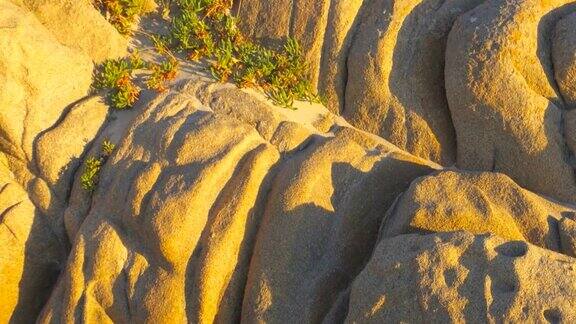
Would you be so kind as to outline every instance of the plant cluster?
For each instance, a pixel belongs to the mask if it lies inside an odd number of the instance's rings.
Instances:
[[[301,47],[295,39],[289,38],[281,50],[269,49],[249,41],[240,31],[235,17],[231,16],[230,11],[232,0],[177,0],[180,12],[173,21],[170,35],[163,40],[167,47],[175,48],[178,52],[184,52],[189,59],[194,60],[207,59],[211,61],[210,70],[211,74],[218,80],[222,82],[233,81],[240,87],[257,87],[262,89],[274,103],[292,109],[294,100],[306,100],[312,102],[321,102],[320,96],[315,93],[308,74],[308,66],[304,61]]]
[[[148,67],[151,72],[147,79],[146,84],[147,88],[155,90],[158,92],[163,92],[167,90],[166,84],[176,78],[178,71],[179,62],[173,59],[169,59],[160,63],[149,63]]]
[[[177,75],[178,68],[178,64],[177,60],[171,57],[160,63],[148,62],[140,58],[139,54],[136,52],[126,58],[106,60],[99,68],[95,76],[93,87],[98,90],[101,89],[109,89],[110,91],[108,98],[112,107],[116,109],[126,109],[130,108],[135,104],[139,97],[142,89],[135,83],[136,73],[139,70],[147,74],[145,78],[145,84],[147,88],[161,92],[166,90],[166,83],[175,79]]]
[[[311,102],[323,102],[322,98],[314,91],[308,75],[309,68],[304,59],[302,50],[296,39],[288,38],[284,46],[278,49],[271,49],[252,42],[242,35],[238,27],[236,18],[231,15],[232,0],[163,0],[160,6],[167,11],[173,3],[177,8],[177,14],[172,21],[169,34],[164,36],[152,35],[142,32],[152,39],[156,51],[164,57],[162,63],[149,63],[133,57],[117,60],[105,61],[96,77],[95,87],[99,89],[106,88],[111,89],[110,99],[112,107],[119,109],[131,108],[137,100],[141,90],[134,82],[134,71],[140,69],[145,71],[148,75],[145,86],[160,92],[165,91],[167,82],[175,79],[178,69],[178,62],[172,50],[182,53],[191,61],[208,60],[209,70],[213,77],[221,82],[231,81],[241,88],[259,88],[277,105],[292,109],[295,100],[305,100]],[[124,4],[145,1],[127,0],[98,0],[107,3]]]
[[[104,140],[101,145],[101,154],[97,157],[91,156],[86,159],[84,163],[84,171],[80,178],[82,187],[86,190],[91,192],[95,190],[97,186],[99,179],[100,172],[102,167],[106,162],[112,153],[115,148],[114,144],[107,140]]]
[[[139,97],[141,91],[134,81],[134,76],[135,70],[142,68],[145,63],[141,59],[134,57],[128,58],[106,60],[100,67],[96,74],[93,86],[96,89],[110,89],[109,100],[112,107],[118,109],[126,109],[132,107]]]
[[[139,17],[155,10],[156,6],[154,0],[94,0],[94,5],[103,12],[106,17],[111,24],[114,25],[121,34],[128,35],[132,33],[132,27]]]

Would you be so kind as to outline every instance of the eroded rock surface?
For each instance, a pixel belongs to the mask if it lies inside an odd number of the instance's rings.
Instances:
[[[343,115],[355,126],[381,136],[402,148],[417,155],[448,166],[454,163],[456,155],[456,146],[454,133],[444,87],[444,60],[447,37],[454,21],[458,16],[478,5],[482,1],[474,0],[438,2],[434,1],[410,1],[381,0],[365,3],[348,58],[348,74]]]
[[[320,75],[318,89],[328,97],[332,111],[341,113],[355,126],[379,135],[412,154],[449,166],[456,162],[459,168],[503,172],[526,188],[560,199],[571,201],[576,194],[573,145],[566,149],[568,140],[563,135],[573,131],[565,123],[564,111],[573,106],[574,52],[573,29],[574,3],[568,0],[551,1],[543,5],[533,0],[510,3],[503,1],[466,1],[456,2],[410,1],[332,1],[328,4],[307,0],[291,1],[273,1],[252,0],[239,2],[238,15],[249,35],[259,39],[278,41],[287,35],[301,39],[315,75]]]
[[[87,96],[95,62],[125,54],[126,41],[86,0],[0,0],[0,286],[0,322],[170,322],[219,323],[242,322],[461,322],[466,321],[575,322],[576,186],[574,175],[576,144],[576,110],[573,104],[575,2],[562,0],[478,1],[443,2],[382,0],[367,1],[249,0],[234,3],[242,26],[249,36],[274,45],[289,35],[301,40],[315,85],[327,96],[333,114],[321,106],[299,103],[296,111],[274,107],[260,93],[211,82],[197,74],[198,66],[183,65],[179,83],[159,95],[145,91],[134,109],[111,112],[100,95]],[[100,154],[103,139],[117,145],[103,166],[95,192],[82,189],[83,159]]]
[[[538,1],[525,0],[517,2],[488,1],[458,18],[450,33],[446,54],[446,87],[449,104],[457,135],[458,166],[465,169],[486,170],[506,173],[523,187],[565,201],[574,201],[576,196],[576,185],[574,170],[563,133],[563,111],[565,107],[555,84],[551,50],[551,35],[558,20],[576,9],[576,4],[564,0],[542,3]]]
[[[552,50],[555,78],[567,109],[576,109],[576,85],[574,81],[576,78],[576,13],[572,13],[560,20],[556,25],[553,36]]]
[[[502,321],[521,322],[573,322],[576,318],[575,300],[576,296],[576,260],[520,241],[508,241],[495,236],[475,236],[469,233],[460,232],[424,235],[403,235],[380,242],[371,260],[352,285],[349,310],[346,322],[354,323],[409,322],[498,322]]]
[[[407,233],[447,232],[463,230],[476,234],[492,233],[508,240],[522,240],[550,250],[571,254],[570,248],[564,249],[560,242],[559,221],[569,215],[575,214],[576,210],[573,206],[563,205],[539,196],[520,187],[508,177],[502,174],[483,172],[465,172],[443,171],[429,177],[424,177],[414,181],[408,190],[401,195],[382,226],[382,237],[391,237]]]
[[[126,48],[128,43],[128,39],[119,34],[117,30],[110,24],[106,20],[99,11],[94,8],[93,1],[87,0],[9,0],[32,12],[53,35],[59,42],[68,47],[82,51],[96,62],[101,62],[108,58],[126,56]]]
[[[305,123],[291,124],[309,135],[300,137],[301,143],[294,147],[292,133],[281,126],[291,122],[289,117],[236,89],[216,87],[192,82],[169,94],[160,97],[139,116],[102,173],[98,189],[74,238],[75,243],[66,269],[42,317],[42,322],[71,321],[71,313],[86,320],[106,319],[114,322],[153,321],[231,322],[239,319],[277,321],[291,319],[307,321],[320,318],[332,302],[322,297],[328,292],[337,292],[346,286],[369,256],[382,217],[396,195],[407,188],[413,178],[430,172],[431,167],[421,160],[404,153],[382,140],[349,127],[335,124],[327,134]],[[367,185],[374,189],[369,198],[362,189]],[[324,302],[324,307],[309,308],[304,305]],[[295,278],[286,277],[285,271],[293,271]],[[306,301],[298,292],[306,288]],[[301,285],[293,285],[296,277],[301,279]],[[305,270],[310,268],[318,269],[313,274]],[[340,274],[331,270],[342,266]],[[265,262],[270,258],[277,259],[274,263]]]
[[[8,162],[4,154],[0,154],[0,243],[0,285],[2,289],[0,300],[0,322],[27,323],[34,322],[38,314],[44,305],[56,280],[66,256],[65,249],[58,237],[52,230],[52,225],[37,209],[30,199],[26,190],[18,182],[8,167]]]
[[[447,37],[455,18],[482,2],[475,0],[439,3],[431,1],[322,1],[300,0],[293,3],[289,1],[274,1],[251,0],[239,2],[238,14],[244,30],[253,38],[278,41],[287,36],[295,37],[302,42],[314,75],[319,75],[318,89],[327,97],[330,109],[341,113],[355,126],[383,137],[398,146],[416,155],[446,165],[452,165],[456,159],[454,129],[452,125],[444,87],[444,56]]]
[[[59,273],[64,267],[69,245],[63,225],[63,213],[74,175],[81,162],[81,157],[104,123],[108,112],[107,106],[96,98],[86,98],[92,79],[93,66],[91,54],[74,46],[66,46],[74,42],[71,38],[67,45],[60,37],[66,33],[71,37],[73,33],[52,25],[59,21],[71,27],[86,26],[92,24],[85,21],[81,11],[74,21],[68,16],[62,16],[62,11],[52,12],[52,19],[43,20],[32,10],[24,6],[22,2],[0,1],[0,154],[2,158],[0,182],[0,275],[4,292],[1,299],[0,322],[33,323],[47,299]],[[89,35],[91,29],[86,29],[82,35]],[[91,39],[85,43],[97,46]],[[74,37],[80,39],[81,35],[78,31]]]

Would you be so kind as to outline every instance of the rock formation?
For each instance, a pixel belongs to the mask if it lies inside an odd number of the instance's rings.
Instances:
[[[437,174],[415,180],[408,189],[400,196],[382,225],[382,237],[392,237],[402,234],[412,233],[447,232],[462,230],[475,234],[492,233],[508,240],[521,240],[554,251],[570,254],[571,249],[569,245],[565,249],[560,240],[560,236],[572,237],[568,229],[576,214],[576,210],[571,206],[565,205],[543,198],[521,188],[508,177],[502,174],[490,173],[442,171]],[[566,226],[559,226],[560,222]]]
[[[111,110],[107,94],[92,91],[94,68],[107,59],[121,57],[144,43],[121,35],[88,0],[0,0],[0,287],[0,323],[151,322],[158,323],[527,322],[576,322],[576,293],[576,2],[566,0],[536,1],[469,0],[446,2],[402,0],[246,0],[234,2],[234,10],[246,35],[274,47],[289,35],[302,43],[314,86],[328,98],[328,106],[298,102],[295,111],[275,106],[259,92],[213,81],[205,72],[208,66],[180,61],[182,73],[163,93],[143,91],[137,104],[128,110]],[[116,145],[102,162],[94,191],[83,188],[86,159],[101,155],[104,140]]]
[[[575,259],[533,246],[523,241],[507,241],[495,236],[475,236],[469,233],[458,232],[426,235],[403,235],[380,242],[370,262],[352,284],[347,322],[353,323],[408,322],[535,322],[548,323],[573,322],[576,318],[575,306]]]
[[[108,319],[113,322],[156,321],[231,322],[239,319],[273,321],[307,318],[312,321],[323,314],[324,308],[296,309],[294,305],[302,302],[302,289],[309,289],[307,306],[313,306],[329,292],[337,293],[358,271],[369,255],[369,247],[376,238],[380,221],[396,195],[406,189],[415,177],[428,173],[432,169],[425,162],[400,151],[384,141],[348,127],[334,124],[327,133],[313,126],[313,121],[307,126],[296,123],[269,106],[236,89],[209,86],[200,81],[184,83],[173,92],[158,98],[139,115],[102,174],[98,189],[84,214],[67,213],[66,224],[83,223],[78,230],[68,232],[74,243],[68,264],[41,321],[69,322],[69,314],[79,314],[87,321]],[[374,188],[369,199],[364,191],[365,185]],[[300,250],[302,255],[289,256],[285,251]],[[341,274],[334,274],[332,269],[344,267]],[[318,268],[315,273],[299,272],[311,268]],[[286,270],[294,274],[294,279],[285,275]],[[325,234],[321,236],[313,229],[321,229]],[[81,209],[74,204],[69,209]]]
[[[572,13],[559,20],[554,30],[552,44],[552,55],[555,79],[558,84],[559,90],[564,101],[565,108],[569,110],[576,110],[576,86],[573,81],[576,77],[576,58],[574,54],[576,50],[576,13]]]
[[[72,33],[65,28],[78,28],[54,2],[51,10],[46,7],[33,7],[45,14],[56,15],[45,25],[32,10],[20,3],[3,0],[0,4],[0,76],[0,148],[2,163],[0,183],[0,219],[3,225],[0,249],[1,269],[1,280],[7,293],[3,294],[0,321],[29,322],[33,321],[44,304],[67,256],[67,239],[65,235],[62,216],[70,189],[70,184],[87,144],[93,140],[108,113],[106,105],[92,98],[85,99],[92,81],[93,62],[91,58],[97,59],[102,53],[96,55],[89,48],[79,49],[81,45],[100,46],[89,35],[98,35],[102,42],[111,38],[106,35],[107,30],[89,29],[87,34]],[[81,24],[89,17],[101,20],[99,13],[87,6],[74,23]],[[115,31],[108,25],[110,35],[116,35]],[[124,47],[118,47],[117,53],[124,52]],[[54,24],[64,24],[56,28]]]
[[[567,1],[552,1],[542,5],[537,1],[526,0],[514,3],[499,1],[486,2],[459,18],[450,32],[447,48],[446,86],[450,108],[457,135],[458,166],[466,169],[495,171],[505,173],[524,187],[566,201],[574,201],[576,194],[576,184],[573,165],[563,132],[565,107],[554,80],[550,38],[555,25],[562,16],[575,10],[576,6]]]

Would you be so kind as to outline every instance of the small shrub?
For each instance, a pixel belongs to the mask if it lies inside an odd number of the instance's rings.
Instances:
[[[91,156],[86,159],[84,163],[84,171],[80,178],[82,187],[86,190],[91,192],[95,190],[97,186],[99,179],[101,169],[104,164],[112,153],[115,148],[114,144],[107,140],[104,140],[101,145],[101,154],[97,157]]]
[[[84,164],[84,172],[81,177],[81,184],[84,189],[88,191],[94,191],[96,187],[102,163],[100,159],[93,157],[89,157]]]
[[[158,64],[154,63],[150,64],[149,68],[152,72],[147,81],[146,82],[147,88],[155,90],[159,92],[163,92],[167,90],[166,86],[167,82],[174,80],[176,78],[178,69],[178,61],[171,59]]]
[[[213,76],[218,80],[222,82],[226,82],[230,77],[233,71],[233,69],[238,60],[234,55],[234,49],[231,40],[227,39],[222,41],[219,46],[215,49],[214,54],[215,61],[211,65],[210,69]]]
[[[294,97],[291,93],[284,89],[278,88],[274,88],[270,90],[266,92],[266,93],[272,102],[277,105],[286,108],[293,109]]]
[[[133,71],[137,69],[145,69],[149,74],[146,80],[146,87],[162,92],[166,90],[166,83],[176,77],[178,66],[177,60],[170,49],[184,54],[190,60],[195,61],[206,59],[209,63],[209,71],[215,79],[221,82],[232,80],[239,88],[261,88],[272,102],[283,107],[292,108],[295,100],[305,100],[311,102],[325,102],[315,91],[309,77],[309,67],[305,62],[300,44],[294,38],[289,38],[280,50],[271,49],[248,41],[239,30],[236,18],[230,15],[232,0],[163,0],[162,7],[169,9],[172,3],[179,7],[179,14],[173,19],[169,34],[165,36],[152,35],[142,32],[150,37],[157,52],[168,58],[161,63],[149,63],[133,58],[105,62],[101,73],[96,76],[96,87],[112,89],[110,100],[114,108],[123,109],[132,107],[139,97],[140,89],[133,82]],[[134,4],[137,0],[98,0],[112,7],[120,5],[124,8],[137,8]],[[138,11],[130,9],[125,16]]]
[[[186,52],[189,59],[195,61],[205,56],[211,55],[214,47],[214,41],[209,31],[209,27],[204,21],[200,19],[197,13],[197,9],[183,9],[182,13],[174,19],[170,35],[171,42],[179,52]]]
[[[94,87],[97,89],[112,88],[117,87],[121,80],[131,76],[132,72],[131,66],[128,60],[122,59],[117,60],[107,60],[101,64],[100,71],[96,75],[94,83]]]
[[[110,97],[112,105],[114,108],[122,110],[131,108],[137,101],[141,92],[140,88],[135,85],[133,81],[129,78],[124,78],[119,81],[117,87],[112,92]]]
[[[213,77],[221,82],[225,82],[231,79],[240,87],[257,87],[262,88],[272,102],[283,107],[292,108],[295,99],[313,102],[322,102],[321,98],[314,91],[308,75],[308,67],[304,60],[302,50],[298,42],[292,38],[288,38],[283,48],[279,51],[269,49],[246,40],[238,28],[236,18],[230,15],[231,0],[177,0],[181,13],[174,19],[171,31],[167,42],[178,51],[186,53],[188,58],[195,61],[205,58],[211,61],[209,69]]]
[[[108,60],[104,62],[96,74],[94,84],[94,89],[110,89],[109,99],[112,107],[118,109],[127,109],[132,107],[138,99],[141,91],[134,81],[134,71],[146,67],[147,64],[136,53],[127,58]]]
[[[103,12],[110,23],[115,26],[120,33],[126,35],[130,35],[132,31],[133,26],[140,16],[150,13],[156,9],[156,4],[154,0],[94,0],[94,5]]]
[[[108,140],[104,140],[101,145],[102,153],[104,156],[109,157],[112,153],[115,148],[115,144],[114,144]]]

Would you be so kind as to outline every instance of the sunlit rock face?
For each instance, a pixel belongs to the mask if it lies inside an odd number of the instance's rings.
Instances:
[[[438,3],[430,1],[333,1],[320,12],[311,4],[315,1],[296,1],[292,7],[287,3],[252,0],[240,2],[238,12],[239,18],[260,23],[244,26],[253,37],[266,40],[289,36],[301,39],[310,56],[309,63],[322,75],[337,75],[336,79],[322,78],[317,88],[328,97],[331,109],[340,113],[358,128],[377,134],[410,153],[447,166],[454,165],[463,169],[503,172],[527,189],[572,203],[576,196],[576,183],[574,175],[574,141],[571,111],[574,107],[574,76],[574,3],[567,0],[551,1],[543,5],[536,1],[507,2],[503,1],[467,1]],[[272,3],[284,6],[285,10],[270,14]],[[309,41],[323,27],[325,37]],[[325,23],[315,17],[334,17]],[[302,17],[305,11],[317,13]],[[324,48],[322,52],[311,50],[318,47]]]
[[[554,27],[561,18],[576,10],[576,5],[568,1],[553,1],[542,4],[537,1],[523,1],[512,3],[501,1],[486,2],[459,18],[453,27],[448,40],[446,79],[447,92],[458,141],[458,167],[467,169],[496,171],[506,173],[523,187],[561,200],[574,202],[576,198],[576,184],[574,176],[573,152],[567,147],[564,126],[567,107],[559,92],[554,76],[552,45]]]
[[[95,65],[127,54],[127,44],[142,46],[142,40],[121,36],[88,1],[54,0],[0,0],[0,285],[0,322],[23,323],[130,322],[191,323],[497,322],[576,322],[576,179],[574,173],[576,145],[576,3],[564,0],[479,1],[307,0],[236,0],[233,9],[246,36],[275,47],[288,36],[300,40],[314,85],[327,98],[328,106],[297,102],[295,111],[275,106],[261,93],[208,79],[205,65],[182,63],[179,78],[162,93],[145,91],[135,107],[121,112],[110,109],[105,94],[91,91]],[[93,192],[82,187],[83,161],[100,153],[104,139],[117,145],[103,163]]]
[[[519,322],[545,322],[574,321],[576,317],[573,299],[576,295],[575,286],[575,259],[540,248],[522,241],[507,241],[495,236],[484,235],[478,236],[463,232],[423,235],[403,235],[380,242],[370,262],[352,284],[349,308],[346,323],[366,322],[375,323],[387,321],[428,322],[508,321]]]
[[[243,319],[249,321],[318,320],[330,307],[332,302],[325,294],[335,296],[346,287],[369,257],[383,216],[397,194],[405,190],[413,179],[433,170],[426,162],[402,152],[384,141],[344,125],[333,124],[327,133],[313,126],[332,114],[325,110],[308,125],[298,124],[282,115],[280,111],[236,89],[209,87],[200,82],[190,82],[154,101],[137,119],[104,170],[98,189],[86,213],[68,213],[67,224],[82,223],[71,235],[74,242],[68,264],[45,310],[42,321],[71,321],[70,314],[80,314],[88,321],[104,318],[113,322],[158,321],[228,322]]]
[[[466,172],[442,171],[432,175],[415,180],[390,209],[382,227],[381,237],[394,237],[400,234],[428,232],[447,232],[463,230],[476,234],[492,233],[506,239],[527,241],[542,248],[571,255],[571,246],[561,243],[561,237],[573,221],[576,214],[574,206],[560,203],[539,196],[520,187],[504,174],[485,172]],[[559,225],[566,224],[565,228]]]

